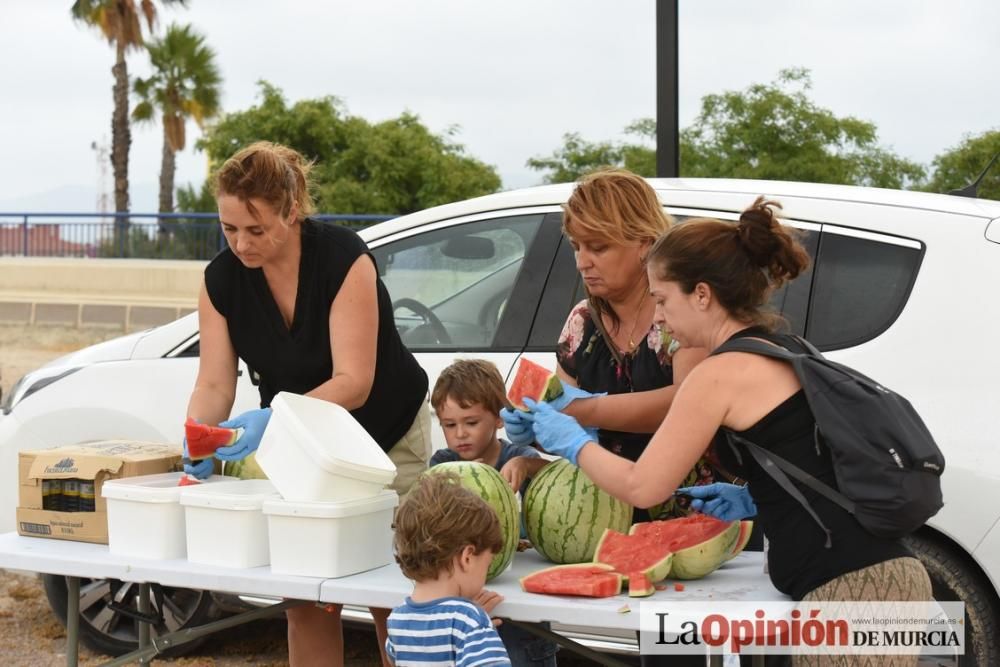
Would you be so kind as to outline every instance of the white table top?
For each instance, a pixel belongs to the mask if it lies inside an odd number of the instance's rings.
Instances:
[[[516,554],[511,567],[495,579],[487,583],[486,588],[499,593],[505,598],[492,613],[497,616],[528,622],[550,621],[555,623],[612,629],[637,630],[639,625],[638,605],[643,602],[690,601],[694,600],[763,601],[786,600],[790,598],[776,590],[763,570],[764,557],[761,552],[744,552],[703,579],[683,582],[685,589],[680,593],[671,586],[646,598],[629,598],[626,591],[612,598],[591,598],[525,593],[520,589],[519,578],[552,565],[532,549]],[[320,601],[391,608],[400,604],[412,589],[412,585],[394,564],[351,576],[325,580],[321,586]],[[630,613],[620,612],[624,605],[629,605]]]

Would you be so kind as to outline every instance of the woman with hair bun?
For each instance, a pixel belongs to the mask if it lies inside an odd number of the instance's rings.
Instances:
[[[243,429],[237,442],[216,452],[217,459],[238,462],[254,455],[271,414],[271,400],[280,391],[302,394],[342,405],[351,413],[395,463],[398,475],[391,487],[403,496],[425,468],[431,449],[427,375],[399,339],[388,294],[364,241],[350,228],[313,221],[308,175],[310,165],[294,149],[259,141],[239,151],[222,165],[215,180],[220,222],[228,245],[208,264],[199,299],[200,353],[199,370],[186,415],[203,423]],[[291,665],[344,664],[340,606],[304,605],[287,610],[289,657]],[[238,357],[259,377],[260,407],[229,419],[235,398]],[[372,609],[384,662],[387,609]],[[210,459],[184,465],[186,473],[205,478],[214,470]]]
[[[832,542],[800,503],[785,491],[748,455],[739,461],[727,446],[715,450],[725,467],[748,481],[746,486],[719,483],[679,489],[693,464],[725,429],[733,432],[786,459],[836,489],[830,452],[814,441],[815,421],[794,370],[786,362],[743,352],[727,352],[708,357],[692,370],[676,394],[667,415],[638,460],[632,462],[597,445],[573,418],[541,402],[531,413],[536,438],[545,449],[577,463],[605,492],[642,508],[662,502],[678,491],[694,497],[693,506],[719,518],[734,519],[755,514],[770,542],[768,554],[769,574],[775,587],[798,601],[922,601],[932,599],[927,571],[899,540],[879,538],[867,532],[850,513],[804,486],[799,489],[831,533]],[[650,248],[647,264],[649,284],[656,309],[655,321],[682,345],[715,350],[730,339],[748,337],[801,351],[793,337],[775,332],[780,318],[763,310],[773,289],[800,275],[810,261],[793,229],[780,224],[776,214],[779,204],[759,197],[735,225],[714,219],[692,219],[671,229]],[[829,664],[815,656],[797,656],[796,664]],[[912,664],[893,656],[894,665]],[[880,659],[870,655],[872,665],[881,665]]]

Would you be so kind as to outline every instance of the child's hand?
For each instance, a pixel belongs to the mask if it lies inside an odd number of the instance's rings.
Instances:
[[[498,593],[483,588],[472,601],[483,608],[487,613],[491,615],[493,610],[498,604],[504,600],[504,597]],[[502,624],[502,619],[492,619],[492,622],[495,627]]]
[[[528,475],[528,458],[520,455],[511,459],[501,468],[500,473],[503,478],[509,483],[515,493],[519,491],[521,487]]]

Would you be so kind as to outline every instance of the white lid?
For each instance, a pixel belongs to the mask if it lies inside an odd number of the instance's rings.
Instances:
[[[277,420],[293,434],[297,442],[308,454],[317,466],[329,472],[364,481],[387,485],[392,483],[396,474],[395,465],[372,437],[345,408],[329,401],[281,391],[273,399],[271,405],[273,411],[268,427]],[[263,439],[258,454],[258,463],[267,474],[266,459],[271,443],[270,439]]]
[[[178,483],[185,473],[181,472],[168,472],[155,474],[114,479],[105,481],[102,486],[101,495],[105,498],[156,503],[179,502],[181,490],[199,485],[179,486]],[[212,475],[202,482],[213,484],[230,481],[236,478],[219,475]]]
[[[396,507],[399,503],[398,496],[395,491],[387,489],[374,496],[365,498],[342,501],[315,502],[290,501],[282,499],[270,499],[264,503],[262,509],[264,514],[286,516],[297,516],[313,518],[341,518],[376,512]]]
[[[269,480],[253,479],[229,481],[209,485],[189,486],[183,487],[180,496],[180,505],[230,510],[259,510],[264,502],[272,498],[281,498]]]

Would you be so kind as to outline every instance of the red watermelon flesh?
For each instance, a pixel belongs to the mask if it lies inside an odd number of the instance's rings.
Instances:
[[[187,442],[188,456],[191,460],[200,460],[213,456],[216,449],[234,444],[238,438],[238,429],[233,429],[207,425],[199,423],[192,418],[188,418],[185,424],[185,434]]]
[[[607,564],[630,580],[632,573],[641,573],[651,582],[656,582],[665,578],[670,572],[672,560],[672,551],[661,544],[654,538],[632,535],[626,535],[611,529],[606,529],[597,547],[594,558],[595,562]]]
[[[179,478],[177,486],[182,486],[197,485],[201,484],[201,480],[200,480],[193,476],[188,474],[184,474]]]
[[[740,529],[736,540],[727,557],[727,560],[732,558],[741,553],[748,543],[750,539],[754,524],[753,520],[742,520],[740,523]]]
[[[708,575],[727,560],[740,532],[741,526],[739,521],[725,522],[703,514],[693,514],[686,517],[662,521],[657,521],[634,524],[630,530],[630,536],[646,540],[674,554],[670,575],[676,579],[696,579]]]
[[[530,398],[538,402],[555,398],[562,394],[562,386],[557,375],[553,374],[549,370],[525,357],[521,357],[517,371],[508,394],[509,401],[516,407],[523,410],[527,409],[524,403],[524,398]]]
[[[521,578],[520,582],[522,589],[526,592],[544,594],[595,597],[610,597],[620,594],[622,586],[622,576],[610,566],[597,563],[582,563],[578,564],[561,565],[543,569]]]
[[[630,528],[630,536],[654,537],[656,541],[669,547],[671,551],[678,551],[698,544],[713,538],[722,533],[730,526],[732,522],[726,522],[704,514],[693,514],[689,516],[675,519],[637,523]]]
[[[648,597],[654,593],[654,585],[646,575],[641,572],[633,572],[628,575],[628,591],[630,597]]]

